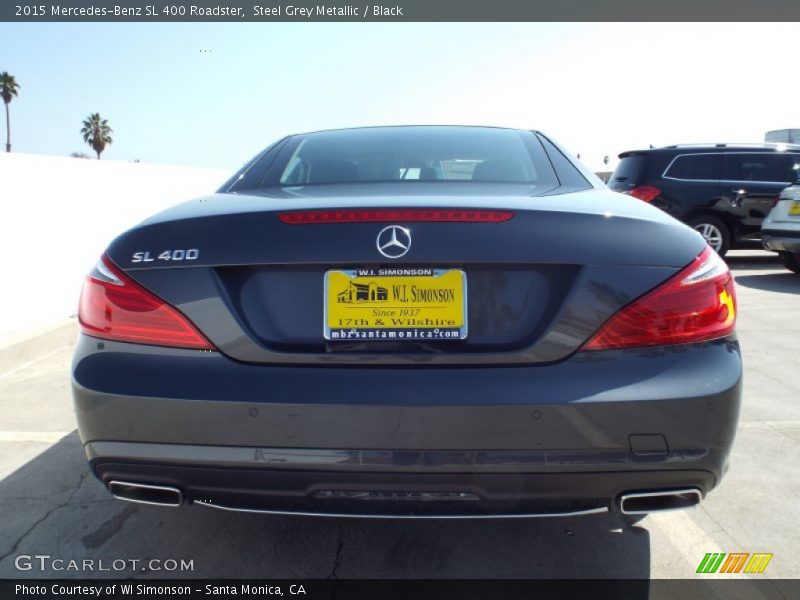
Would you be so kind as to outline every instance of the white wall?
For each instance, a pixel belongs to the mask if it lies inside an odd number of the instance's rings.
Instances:
[[[57,321],[76,313],[80,290],[84,277],[114,237],[148,216],[178,202],[214,191],[232,174],[228,171],[163,165],[11,153],[0,155],[0,341]]]

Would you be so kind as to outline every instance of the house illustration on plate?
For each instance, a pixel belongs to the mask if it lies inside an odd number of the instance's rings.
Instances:
[[[374,282],[370,282],[365,284],[350,282],[347,288],[337,295],[337,302],[342,303],[376,302],[388,300],[388,292],[387,288],[379,286]]]

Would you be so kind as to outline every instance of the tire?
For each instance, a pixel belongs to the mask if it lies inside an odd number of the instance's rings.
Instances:
[[[796,274],[800,274],[800,254],[795,254],[788,252],[781,252],[779,255],[782,263],[785,267]]]
[[[707,215],[699,215],[687,220],[686,223],[701,234],[708,244],[723,258],[730,247],[731,237],[731,233],[727,225],[721,220],[715,217]]]

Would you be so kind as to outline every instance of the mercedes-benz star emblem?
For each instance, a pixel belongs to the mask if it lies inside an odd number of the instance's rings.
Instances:
[[[409,229],[396,225],[392,225],[382,229],[378,235],[376,244],[378,249],[381,254],[388,258],[398,258],[403,256],[409,251],[411,244],[411,235]]]

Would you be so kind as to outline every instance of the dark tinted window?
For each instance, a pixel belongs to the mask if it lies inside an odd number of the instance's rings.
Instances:
[[[575,165],[545,136],[540,135],[539,138],[547,153],[557,173],[561,185],[573,188],[589,189],[591,186]]]
[[[793,170],[793,177],[792,181],[796,182],[800,181],[800,154],[792,154],[790,156],[792,164]]]
[[[267,170],[277,157],[281,148],[286,141],[286,137],[273,144],[250,160],[233,175],[219,190],[220,192],[229,191],[236,189],[252,189],[260,187]]]
[[[552,187],[558,184],[553,169],[541,144],[531,132],[503,129],[471,127],[385,127],[321,132],[297,136],[287,148],[288,155],[274,183],[281,186],[297,186],[313,184],[386,182],[488,182],[536,184]]]
[[[622,158],[613,173],[610,180],[612,182],[635,182],[643,177],[645,167],[647,159],[644,155],[633,155]]]
[[[668,168],[664,176],[678,179],[695,180],[716,180],[719,178],[720,154],[696,154],[694,155],[687,155],[677,156]]]
[[[782,153],[775,152],[773,153],[730,153],[725,155],[722,179],[736,181],[788,182],[793,180],[793,168],[794,164],[789,155]]]

